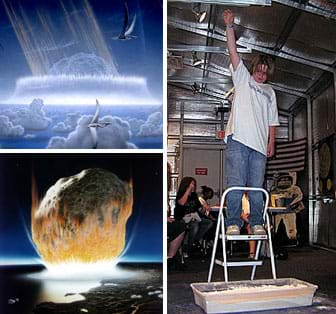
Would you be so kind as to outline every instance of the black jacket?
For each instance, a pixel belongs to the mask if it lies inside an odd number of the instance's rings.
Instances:
[[[200,207],[202,207],[201,203],[199,202],[197,193],[193,192],[188,198],[187,202],[183,205],[180,205],[178,202],[178,197],[177,195],[174,213],[174,218],[177,220],[182,220],[182,219],[184,216],[185,215],[192,212],[196,212],[198,211]]]

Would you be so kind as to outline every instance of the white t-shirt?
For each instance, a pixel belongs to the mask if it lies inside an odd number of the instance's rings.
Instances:
[[[256,82],[247,69],[241,59],[235,72],[230,64],[235,91],[231,112],[225,133],[226,137],[232,134],[233,139],[265,155],[267,154],[267,149],[269,130],[269,126],[275,126],[280,125],[278,115],[275,92],[270,85]]]

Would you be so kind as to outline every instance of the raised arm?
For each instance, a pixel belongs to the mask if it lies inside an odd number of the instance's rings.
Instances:
[[[240,59],[239,55],[237,51],[235,35],[234,30],[234,16],[231,10],[225,10],[224,13],[224,23],[226,26],[227,45],[229,53],[230,60],[234,71],[236,70],[240,61]]]
[[[188,200],[188,198],[191,193],[193,189],[193,185],[194,185],[192,181],[182,196],[177,200],[179,205],[185,205],[185,204]]]

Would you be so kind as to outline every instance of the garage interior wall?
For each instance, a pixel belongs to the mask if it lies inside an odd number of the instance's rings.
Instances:
[[[225,129],[229,113],[217,111],[220,106],[230,109],[230,104],[224,103],[225,94],[232,88],[232,79],[229,70],[229,59],[226,42],[226,28],[223,21],[223,10],[230,8],[235,13],[235,22],[234,26],[238,48],[243,62],[249,67],[254,56],[261,53],[271,56],[275,61],[276,72],[269,82],[276,92],[281,125],[277,130],[276,138],[279,143],[307,137],[308,143],[306,169],[298,174],[298,184],[303,191],[306,209],[299,213],[302,226],[302,236],[305,243],[313,243],[330,248],[336,248],[334,231],[331,227],[335,222],[335,196],[319,190],[320,182],[320,170],[325,168],[327,158],[322,158],[323,167],[321,167],[321,147],[328,145],[331,157],[330,171],[327,177],[322,179],[324,186],[329,178],[333,184],[335,176],[335,93],[336,61],[336,1],[314,0],[273,0],[258,6],[262,1],[250,1],[256,5],[235,6],[239,1],[204,0],[195,2],[191,0],[168,0],[167,15],[167,61],[168,125],[168,160],[172,167],[173,175],[173,187],[169,197],[173,206],[178,184],[183,176],[196,176],[200,184],[207,181],[204,174],[195,174],[197,167],[199,173],[217,173],[213,182],[208,182],[215,191],[220,191],[225,187],[223,166],[217,166],[225,161],[225,144],[218,137],[218,131]],[[203,22],[197,21],[195,13],[206,12],[206,17]],[[193,158],[189,166],[187,158]],[[331,190],[336,190],[334,185]]]
[[[313,238],[315,243],[330,248],[336,248],[336,231],[334,227],[336,220],[336,202],[334,201],[335,195],[336,156],[335,155],[336,149],[335,128],[336,130],[335,115],[335,92],[334,85],[332,82],[328,88],[312,101],[313,151],[314,161],[313,165],[314,169],[314,188],[315,200],[313,208],[314,214],[314,223],[313,221],[314,231]],[[330,156],[326,156],[324,148],[327,144]],[[333,185],[326,188],[327,181]]]

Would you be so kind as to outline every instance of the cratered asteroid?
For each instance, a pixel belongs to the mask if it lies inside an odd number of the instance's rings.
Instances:
[[[132,212],[133,198],[132,183],[123,182],[114,174],[106,170],[99,169],[86,169],[76,175],[59,179],[54,185],[50,187],[37,208],[32,207],[32,236],[40,254],[47,263],[83,262],[87,263],[113,259],[119,256],[125,246],[126,228],[127,221]]]

